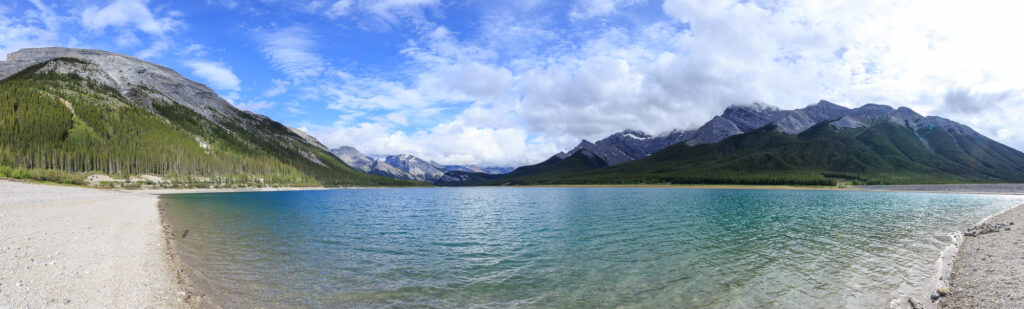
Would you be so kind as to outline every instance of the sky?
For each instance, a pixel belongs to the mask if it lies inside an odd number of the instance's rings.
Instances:
[[[905,0],[901,1],[792,1],[650,0],[479,1],[467,0],[267,0],[257,1],[219,0],[173,1],[145,0],[17,0],[0,3],[0,57],[22,48],[52,46],[99,49],[130,55],[170,67],[189,78],[204,83],[239,108],[269,116],[283,124],[305,130],[330,147],[353,146],[372,156],[406,153],[444,164],[515,166],[537,163],[586,139],[594,141],[627,128],[657,134],[676,129],[695,129],[730,105],[761,102],[787,109],[804,107],[823,99],[851,108],[870,103],[909,107],[925,115],[937,115],[966,124],[987,136],[1015,148],[1024,150],[1024,42],[1014,34],[1024,27],[1020,4],[986,1]]]

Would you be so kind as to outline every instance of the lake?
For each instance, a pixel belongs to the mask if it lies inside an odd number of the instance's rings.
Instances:
[[[894,299],[927,295],[941,250],[953,243],[950,235],[1002,210],[1024,203],[1024,197],[979,195],[853,191],[689,189],[671,188],[387,188],[374,189],[162,195],[162,209],[174,235],[177,249],[191,279],[213,301],[227,307],[636,307],[790,308],[801,307],[885,307]]]

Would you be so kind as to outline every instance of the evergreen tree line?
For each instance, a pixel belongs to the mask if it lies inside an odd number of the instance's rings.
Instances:
[[[75,75],[49,72],[34,72],[42,66],[38,65],[0,82],[0,166],[31,170],[48,170],[69,173],[100,172],[119,175],[153,174],[186,178],[202,177],[228,179],[249,178],[252,183],[258,178],[266,183],[296,185],[356,185],[379,184],[382,179],[346,172],[344,164],[324,167],[308,161],[259,136],[236,136],[249,133],[237,126],[230,132],[183,106],[168,102],[156,102],[153,106],[157,114],[131,104],[116,91]],[[297,168],[295,162],[306,161],[306,165]],[[322,157],[328,161],[339,161],[335,158]]]

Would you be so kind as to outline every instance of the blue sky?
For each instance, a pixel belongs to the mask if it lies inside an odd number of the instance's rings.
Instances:
[[[1024,113],[1020,84],[1024,86],[1023,47],[993,29],[1019,29],[1022,24],[1012,13],[1018,10],[997,2],[959,3],[955,1],[836,1],[832,2],[640,0],[494,1],[397,0],[247,1],[219,0],[197,1],[120,0],[88,1],[18,0],[0,5],[0,56],[26,47],[61,46],[109,50],[160,63],[209,86],[238,107],[267,115],[285,124],[307,130],[329,146],[352,145],[371,155],[408,153],[446,164],[519,165],[538,162],[585,139],[594,140],[627,128],[657,133],[697,127],[729,105],[762,102],[785,108],[797,108],[825,99],[852,107],[871,102],[908,107],[960,121],[1018,149],[1024,146],[1024,126],[1006,118],[1007,113]]]

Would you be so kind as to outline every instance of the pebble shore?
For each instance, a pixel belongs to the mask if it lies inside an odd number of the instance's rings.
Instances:
[[[168,253],[155,195],[140,193],[33,184],[0,180],[0,308],[187,308],[184,291],[177,282]]]
[[[1018,225],[1024,221],[1024,206],[1019,206],[992,217],[980,224],[965,231],[965,238],[957,253],[950,279],[949,294],[938,298],[939,308],[1024,308],[1024,230]]]

